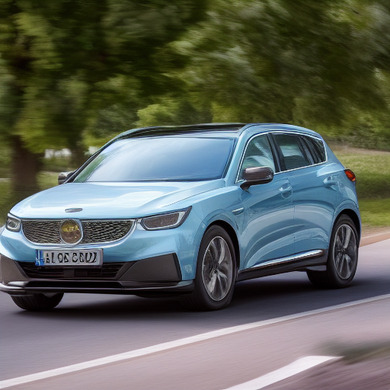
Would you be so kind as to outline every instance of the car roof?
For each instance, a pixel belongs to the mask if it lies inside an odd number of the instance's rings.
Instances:
[[[202,123],[204,124],[199,124],[172,126],[158,126],[139,128],[129,130],[118,135],[115,139],[122,138],[168,136],[175,136],[186,135],[219,137],[238,138],[241,134],[249,129],[256,132],[280,131],[287,132],[298,132],[310,135],[320,136],[319,134],[309,129],[293,125],[273,123]]]

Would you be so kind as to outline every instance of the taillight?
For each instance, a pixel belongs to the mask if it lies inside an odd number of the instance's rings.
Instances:
[[[348,179],[352,182],[356,182],[356,176],[353,171],[349,169],[345,169],[344,171]]]

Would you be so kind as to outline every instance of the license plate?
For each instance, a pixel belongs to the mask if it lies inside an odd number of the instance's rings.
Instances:
[[[48,266],[71,267],[78,267],[82,266],[87,267],[97,267],[102,265],[103,261],[103,252],[102,248],[97,250],[36,250],[36,260],[35,264],[38,266]]]

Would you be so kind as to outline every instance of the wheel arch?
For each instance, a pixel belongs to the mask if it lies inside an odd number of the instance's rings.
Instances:
[[[227,232],[233,243],[235,252],[236,260],[236,266],[238,270],[240,266],[240,254],[238,238],[236,233],[234,229],[230,224],[225,221],[221,220],[217,220],[210,224],[208,227],[209,228],[212,226],[218,226],[222,228]]]
[[[359,243],[360,242],[361,234],[361,226],[360,219],[358,215],[354,210],[350,209],[345,209],[340,212],[335,220],[335,223],[339,220],[342,215],[346,215],[351,218],[354,223],[357,230]]]

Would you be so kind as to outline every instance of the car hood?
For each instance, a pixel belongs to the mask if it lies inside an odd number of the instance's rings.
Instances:
[[[109,183],[67,183],[38,193],[18,203],[10,212],[14,215],[21,218],[78,218],[82,219],[101,218],[134,218],[161,213],[190,206],[191,201],[181,202],[196,195],[220,188],[225,186],[224,179],[209,181],[191,182]]]

